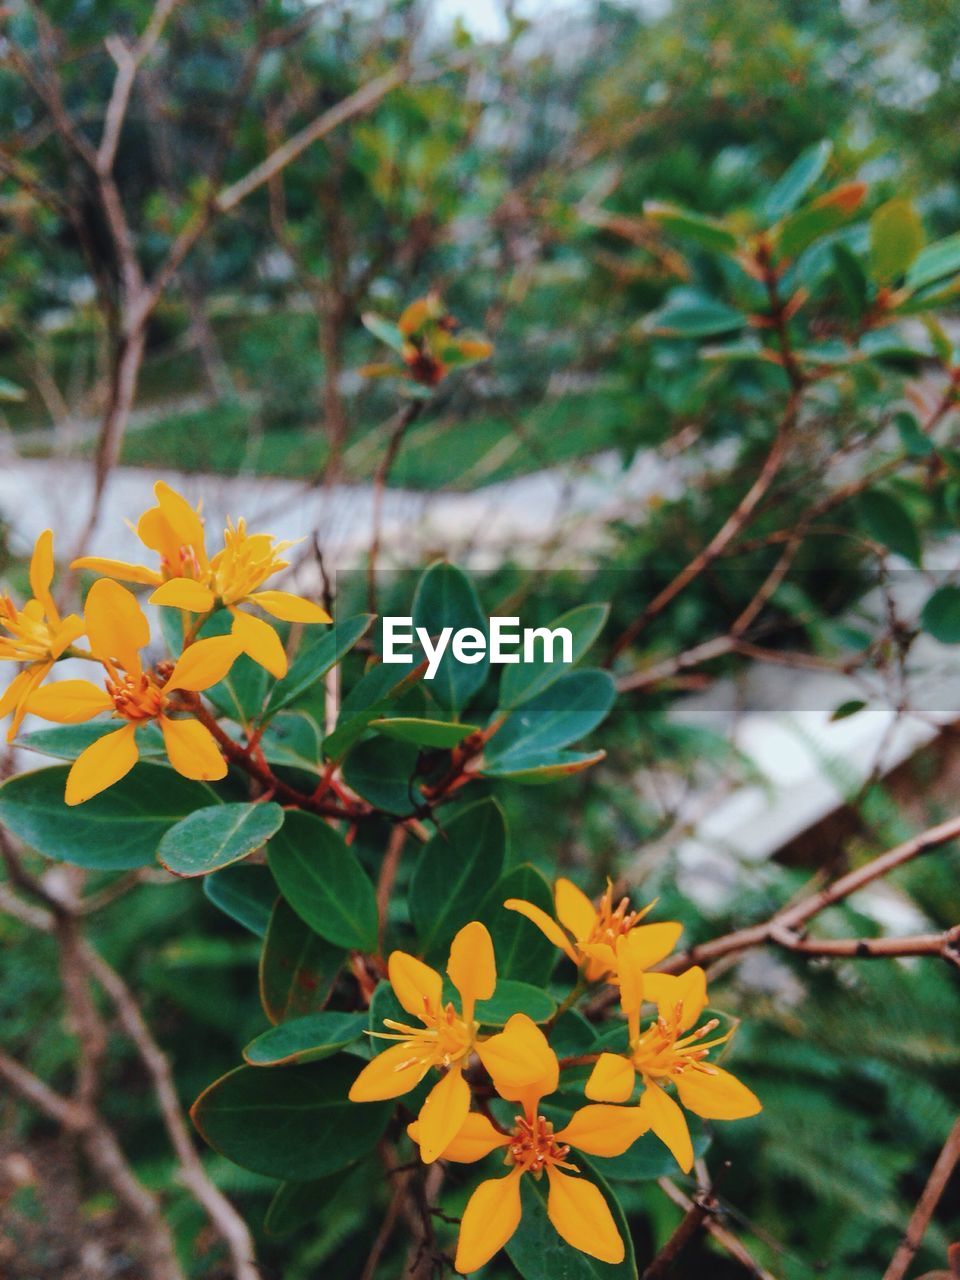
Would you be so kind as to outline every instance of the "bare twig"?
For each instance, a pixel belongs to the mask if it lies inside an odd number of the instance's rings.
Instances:
[[[671,1274],[675,1263],[690,1243],[704,1230],[716,1207],[715,1202],[709,1193],[700,1192],[690,1203],[680,1223],[642,1274],[641,1280],[662,1280]]]
[[[912,1214],[904,1236],[883,1276],[883,1280],[903,1280],[918,1249],[932,1217],[960,1161],[960,1118],[955,1123],[935,1163],[928,1180]]]
[[[705,1229],[716,1242],[756,1280],[775,1280],[774,1276],[759,1264],[733,1232],[719,1222],[716,1217],[708,1217],[705,1223]],[[693,1206],[693,1202],[669,1177],[658,1178],[658,1184],[668,1197],[687,1214]]]

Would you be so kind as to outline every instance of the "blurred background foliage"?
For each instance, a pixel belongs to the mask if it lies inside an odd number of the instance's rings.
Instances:
[[[409,433],[391,481],[420,489],[467,488],[613,449],[626,465],[640,448],[689,439],[691,452],[727,448],[709,478],[606,529],[606,575],[541,574],[532,607],[550,619],[576,600],[612,598],[611,639],[733,508],[769,443],[786,384],[778,366],[711,358],[697,336],[652,335],[643,318],[704,294],[750,310],[753,286],[722,256],[682,245],[643,211],[648,201],[673,202],[743,229],[796,157],[825,138],[833,142],[826,183],[868,182],[865,217],[897,195],[912,198],[931,242],[960,227],[958,8],[951,0],[731,0],[650,7],[586,2],[558,18],[507,15],[502,39],[476,39],[440,5],[218,1],[182,7],[132,106],[117,157],[116,178],[148,270],[217,185],[238,179],[284,136],[408,54],[421,72],[213,229],[155,315],[124,462],[148,468],[370,480],[396,392],[356,373],[377,352],[359,317],[369,308],[394,317],[409,299],[438,287],[462,323],[495,341],[496,359],[444,384]],[[716,1133],[709,1160],[733,1224],[777,1278],[871,1280],[884,1268],[960,1102],[957,980],[938,960],[820,964],[782,955],[755,957],[720,978],[714,1002],[741,1015],[736,1064],[765,1102],[763,1116]],[[696,941],[766,917],[816,872],[831,871],[950,813],[957,786],[922,758],[910,765],[907,805],[878,782],[852,795],[853,837],[808,855],[743,866],[734,892],[693,903],[672,851],[693,787],[752,778],[724,737],[671,718],[682,685],[623,698],[595,743],[608,749],[604,767],[550,789],[501,790],[524,859],[572,874],[592,892],[625,873]],[[0,66],[0,121],[20,175],[62,194],[69,207],[58,217],[19,180],[0,183],[0,376],[24,393],[0,404],[8,449],[27,458],[89,455],[112,337],[94,298],[117,298],[117,269],[95,200],[13,68]],[[144,997],[149,1023],[172,1056],[181,1097],[190,1101],[264,1025],[255,994],[257,940],[188,883],[163,880],[107,905],[91,919],[91,939]],[[80,1279],[83,1243],[123,1236],[111,1203],[68,1158],[63,1139],[7,1097],[2,1145],[27,1153],[39,1177],[4,1193],[5,1265],[14,1277]],[[758,517],[756,535],[788,524],[826,491],[825,464],[853,436],[860,467],[890,456],[882,431],[908,380],[938,367],[936,344],[914,338],[882,359],[844,368],[812,411],[805,447],[791,462],[777,508]],[[377,1168],[316,1188],[315,1213],[290,1236],[272,1237],[262,1224],[275,1185],[211,1155],[207,1166],[254,1226],[266,1277],[358,1276],[387,1193]],[[0,1023],[4,1044],[53,1085],[69,1075],[73,1046],[62,1030],[53,943],[0,916]],[[177,1188],[150,1094],[123,1038],[111,1044],[104,1104],[147,1184],[162,1189],[191,1276],[216,1277],[218,1256],[195,1204]],[[803,588],[777,598],[766,643],[832,653],[850,643],[836,620],[867,583],[862,547],[824,538],[805,546],[798,563]],[[67,44],[58,54],[68,112],[95,137],[114,75],[103,37],[143,29],[149,5],[49,0],[42,11]],[[763,547],[720,583],[707,578],[644,635],[644,660],[685,649],[724,629],[771,560]],[[959,458],[944,447],[935,473],[893,483],[891,493],[924,543],[956,528]],[[900,872],[895,885],[932,929],[960,920],[960,856],[952,849]],[[642,1258],[679,1216],[653,1182],[622,1187]],[[835,259],[807,264],[815,316],[857,318]],[[946,1242],[960,1232],[960,1189],[953,1189],[919,1256],[919,1270],[943,1264]],[[489,613],[524,596],[526,575],[508,563],[481,584]],[[699,1241],[676,1268],[678,1277],[742,1275],[733,1262]],[[15,4],[5,22],[19,44],[44,54],[36,14]],[[857,935],[876,927],[848,905],[833,926]],[[643,781],[654,774],[671,778],[668,799]],[[87,892],[111,891],[111,876],[92,875]],[[490,1280],[514,1274],[503,1259],[486,1268]],[[837,522],[857,527],[863,512],[841,509]],[[91,278],[83,243],[101,266]],[[396,1256],[377,1275],[401,1274]]]

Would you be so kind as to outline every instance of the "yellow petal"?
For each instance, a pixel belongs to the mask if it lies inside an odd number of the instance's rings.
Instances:
[[[469,1112],[466,1117],[459,1131],[453,1139],[444,1149],[441,1154],[441,1159],[463,1163],[475,1163],[498,1148],[508,1145],[511,1140],[510,1135],[500,1132],[485,1115],[477,1112]],[[408,1135],[415,1143],[420,1144],[420,1123],[414,1120],[407,1128]]]
[[[181,689],[194,692],[207,689],[224,678],[240,653],[240,647],[232,635],[213,637],[196,641],[186,648],[178,660],[165,687],[166,691]]]
[[[534,1111],[540,1099],[557,1088],[559,1073],[558,1060],[542,1032],[527,1015],[519,1013],[511,1017],[503,1031],[477,1044],[476,1049],[498,1092],[507,1100],[521,1102],[528,1115]]]
[[[50,593],[50,588],[54,575],[53,532],[47,528],[37,537],[30,563],[29,576],[32,595],[43,604],[48,617],[55,621],[59,616]]]
[[[33,691],[37,689],[51,669],[53,664],[49,662],[41,662],[32,665],[16,675],[0,699],[0,719],[13,711],[12,719],[7,735],[8,743],[13,742],[16,737],[27,711],[27,704]]]
[[[263,620],[237,610],[232,610],[233,616],[232,634],[236,638],[244,652],[276,678],[280,679],[286,674],[288,666],[287,657],[279,637],[274,628]]]
[[[488,930],[481,922],[473,921],[459,930],[451,945],[447,968],[447,972],[462,1001],[462,1017],[468,1024],[473,1021],[475,1001],[488,999],[493,995],[496,983],[496,971],[493,944]]]
[[[164,581],[160,573],[147,567],[107,558],[95,557],[82,557],[72,561],[71,569],[83,569],[102,574],[111,578],[142,585],[158,585]]]
[[[191,547],[197,552],[199,561],[205,560],[205,539],[203,522],[199,514],[186,499],[163,481],[159,481],[153,486],[160,510],[178,545]]]
[[[569,939],[560,926],[549,915],[536,905],[520,899],[509,899],[504,902],[504,907],[522,914],[541,930],[551,943],[561,949],[575,964],[579,963],[579,958]]]
[[[547,1167],[549,1187],[547,1209],[549,1219],[562,1238],[573,1247],[606,1263],[617,1264],[625,1258],[625,1247],[610,1210],[598,1187],[584,1178],[570,1176],[553,1167]]]
[[[675,922],[666,922],[657,924],[635,926],[622,940],[627,944],[631,965],[646,970],[658,963],[671,953],[682,933],[683,926]]]
[[[114,709],[113,699],[101,688],[87,680],[76,679],[57,682],[36,691],[28,700],[27,711],[44,719],[63,724],[74,724],[87,721],[101,712]]]
[[[691,1069],[677,1076],[675,1081],[679,1097],[684,1106],[704,1119],[729,1120],[741,1119],[759,1113],[762,1108],[759,1100],[752,1091],[730,1073],[718,1067],[709,1066],[705,1069]]]
[[[679,975],[648,973],[644,979],[644,998],[657,1004],[663,1016],[672,1017],[679,1005],[681,1010],[680,1029],[685,1030],[695,1023],[707,1002],[706,975],[701,966],[694,966]]]
[[[469,1112],[470,1100],[470,1090],[463,1076],[459,1065],[455,1065],[444,1074],[428,1095],[419,1114],[420,1152],[422,1160],[426,1163],[431,1163],[437,1159],[457,1136]]]
[[[52,634],[50,652],[52,657],[58,658],[83,634],[85,625],[83,619],[72,613],[58,623]]]
[[[572,933],[575,938],[582,941],[590,937],[597,922],[597,912],[589,898],[569,879],[561,878],[556,881],[554,892],[556,914],[561,923]]]
[[[578,1149],[589,1155],[612,1157],[622,1154],[632,1145],[634,1141],[649,1130],[649,1120],[641,1112],[639,1107],[626,1107],[595,1104],[582,1107],[573,1115],[569,1123],[556,1134],[557,1139]]]
[[[172,578],[165,582],[154,591],[150,597],[150,604],[175,607],[197,613],[205,613],[210,611],[216,603],[216,596],[210,588],[192,579],[186,578]]]
[[[472,1194],[462,1218],[454,1267],[460,1274],[468,1274],[484,1266],[511,1238],[519,1225],[521,1214],[520,1183],[521,1170],[517,1167],[506,1176],[482,1182]]]
[[[131,770],[138,760],[138,752],[135,736],[136,726],[131,723],[101,738],[85,749],[73,764],[66,780],[65,802],[69,807],[82,803],[103,791],[121,779]]]
[[[397,999],[407,1012],[422,1020],[426,1012],[437,1013],[442,1005],[442,979],[440,974],[415,957],[401,951],[393,951],[388,960],[388,977]]]
[[[585,975],[588,981],[594,982],[616,971],[617,963],[613,947],[607,943],[581,943],[580,948],[581,954],[587,958],[585,969]]]
[[[636,1078],[636,1072],[630,1060],[620,1055],[605,1052],[601,1054],[593,1069],[584,1090],[586,1096],[594,1101],[612,1103],[622,1103],[628,1100],[632,1094]]]
[[[173,719],[161,715],[160,724],[168,757],[175,770],[185,777],[196,780],[209,781],[220,779],[227,775],[227,765],[214,739],[207,728],[194,719]]]
[[[640,1109],[649,1121],[651,1130],[667,1146],[684,1172],[689,1172],[693,1164],[693,1151],[688,1126],[680,1106],[656,1084],[648,1080],[640,1101]]]
[[[142,670],[138,651],[147,646],[150,638],[148,622],[132,593],[111,579],[104,578],[95,582],[87,596],[84,613],[86,634],[92,651],[101,660],[118,662],[129,674],[138,676]]]
[[[247,599],[277,618],[284,621],[312,624],[317,623],[329,623],[333,620],[323,608],[292,593],[276,590],[265,590],[249,594]]]
[[[415,1087],[427,1072],[430,1066],[414,1058],[411,1048],[408,1044],[396,1044],[372,1058],[356,1078],[349,1092],[349,1100],[356,1102],[369,1102],[385,1100],[403,1095]]]

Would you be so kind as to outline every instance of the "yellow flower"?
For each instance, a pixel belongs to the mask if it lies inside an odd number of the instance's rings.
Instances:
[[[399,1097],[416,1087],[432,1067],[444,1071],[420,1110],[421,1153],[425,1162],[433,1162],[458,1132],[469,1110],[470,1092],[462,1073],[478,1044],[474,1013],[476,1001],[491,997],[497,984],[493,943],[485,926],[477,921],[465,925],[452,941],[446,970],[462,1001],[459,1014],[452,1003],[442,1004],[442,976],[417,958],[397,950],[388,959],[388,975],[395,994],[403,1008],[423,1025],[418,1027],[388,1019],[383,1022],[392,1033],[373,1033],[378,1037],[399,1042],[372,1059],[356,1079],[348,1095],[352,1101],[367,1102]]]
[[[616,1264],[625,1258],[624,1244],[606,1202],[596,1184],[576,1176],[578,1169],[568,1158],[573,1146],[586,1154],[609,1157],[622,1154],[649,1126],[637,1109],[594,1104],[583,1107],[559,1131],[539,1113],[541,1099],[556,1089],[559,1077],[559,1062],[541,1030],[524,1014],[514,1014],[502,1032],[478,1045],[478,1052],[500,1096],[522,1106],[509,1131],[500,1130],[484,1114],[468,1113],[456,1135],[440,1153],[445,1160],[471,1163],[502,1147],[508,1174],[482,1182],[472,1194],[462,1218],[455,1265],[462,1274],[479,1269],[511,1239],[519,1224],[521,1216],[520,1182],[524,1174],[548,1179],[547,1213],[558,1234],[573,1247],[604,1262]],[[415,1141],[422,1143],[422,1124],[412,1124],[407,1131]]]
[[[199,692],[222,680],[241,650],[230,635],[201,640],[191,644],[168,670],[144,669],[139,652],[150,642],[149,623],[131,592],[108,578],[94,583],[86,600],[84,625],[91,651],[107,672],[106,689],[83,679],[59,681],[36,691],[27,701],[26,710],[56,723],[82,723],[107,710],[126,722],[123,727],[95,741],[79,755],[68,774],[65,797],[67,805],[80,804],[123,778],[136,763],[139,755],[135,736],[137,728],[154,720],[159,724],[171,765],[186,778],[212,780],[224,777],[228,768],[209,730],[193,718],[174,718],[175,705],[169,698],[174,691]]]
[[[13,718],[6,740],[14,739],[25,714],[26,701],[42,682],[56,662],[84,631],[83,619],[73,614],[61,619],[50,591],[54,573],[53,534],[49,529],[42,532],[37,539],[31,559],[29,575],[33,598],[19,611],[8,595],[0,594],[0,659],[26,664],[0,697],[0,719],[13,711]]]
[[[579,888],[568,879],[561,878],[556,881],[554,893],[556,916],[560,923],[534,904],[521,899],[508,899],[503,906],[523,915],[533,923],[582,970],[587,981],[595,982],[605,977],[616,982],[616,949],[619,938],[630,935],[637,939],[648,968],[660,962],[672,951],[682,932],[682,925],[672,922],[638,926],[655,903],[636,911],[630,911],[628,898],[624,897],[614,907],[612,884],[608,881],[607,889],[596,907]]]
[[[97,571],[116,579],[155,586],[150,603],[178,608],[201,616],[225,606],[233,617],[232,632],[241,649],[278,679],[288,670],[288,659],[276,630],[262,619],[239,609],[242,604],[253,604],[281,621],[304,623],[328,623],[332,620],[324,609],[290,592],[260,589],[266,580],[289,566],[281,554],[294,543],[276,541],[268,534],[248,534],[244,519],[228,523],[222,549],[208,558],[202,518],[186,500],[161,481],[154,486],[158,505],[142,513],[136,531],[142,542],[160,555],[160,569],[90,556],[75,561],[73,567]]]
[[[694,1157],[688,1125],[681,1107],[665,1089],[672,1084],[684,1108],[706,1119],[733,1120],[757,1114],[762,1106],[754,1094],[730,1073],[706,1061],[710,1050],[726,1042],[733,1030],[710,1039],[706,1038],[720,1025],[716,1018],[691,1031],[706,1003],[706,977],[701,967],[693,967],[680,976],[644,973],[627,955],[628,948],[622,945],[619,960],[621,979],[621,1002],[628,1019],[629,1046],[627,1055],[600,1054],[585,1088],[588,1099],[620,1104],[630,1099],[638,1076],[643,1086],[638,1109],[658,1138],[667,1146],[685,1173],[691,1169]],[[658,1017],[645,1031],[640,1032],[640,1007],[646,998],[658,1004]]]

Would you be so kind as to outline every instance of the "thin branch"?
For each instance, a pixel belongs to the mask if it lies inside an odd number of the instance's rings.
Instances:
[[[662,1280],[671,1274],[675,1263],[688,1246],[706,1227],[707,1222],[716,1211],[716,1204],[710,1193],[698,1193],[687,1209],[678,1226],[642,1274],[641,1280]]]
[[[423,410],[424,404],[423,400],[413,400],[401,408],[395,416],[389,435],[386,449],[376,471],[373,484],[372,529],[367,571],[367,589],[368,611],[377,614],[376,571],[380,548],[383,498],[389,477],[407,431]]]
[[[911,1216],[906,1232],[883,1276],[883,1280],[903,1280],[920,1245],[938,1204],[945,1192],[960,1159],[960,1118],[955,1123],[937,1159],[924,1189]]]
[[[734,1233],[721,1224],[716,1217],[709,1217],[705,1223],[705,1229],[716,1242],[756,1280],[777,1280],[774,1276],[757,1262]],[[668,1197],[686,1213],[692,1208],[693,1202],[669,1177],[658,1178],[658,1184]]]

